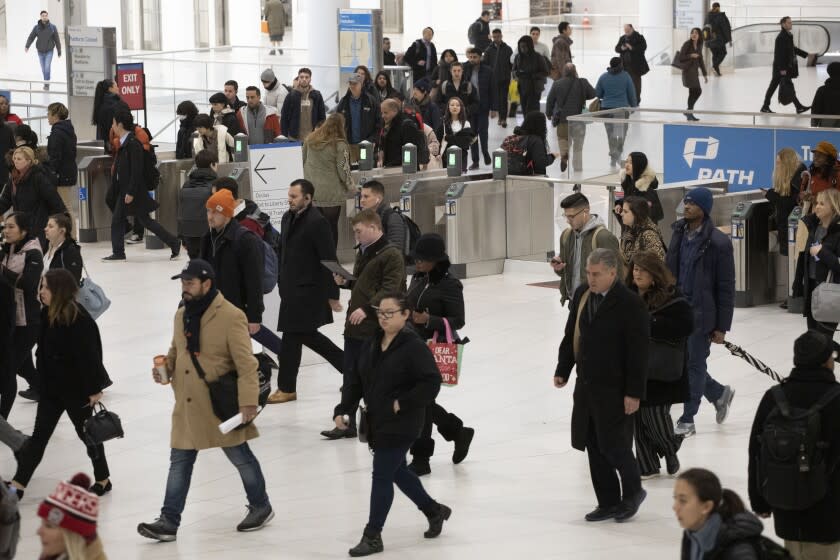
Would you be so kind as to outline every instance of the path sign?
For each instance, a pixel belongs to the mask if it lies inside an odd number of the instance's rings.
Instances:
[[[274,144],[257,144],[249,147],[249,167],[251,180],[252,198],[262,211],[269,215],[273,224],[278,228],[283,215],[288,209],[288,191],[290,183],[295,180],[303,177],[302,149],[300,142],[286,142]]]

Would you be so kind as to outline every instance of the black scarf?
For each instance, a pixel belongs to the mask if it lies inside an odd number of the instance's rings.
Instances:
[[[183,317],[184,325],[184,331],[186,338],[188,350],[197,356],[200,352],[200,326],[201,318],[217,295],[218,291],[214,285],[207,294],[200,299],[188,301],[184,301],[184,313]]]

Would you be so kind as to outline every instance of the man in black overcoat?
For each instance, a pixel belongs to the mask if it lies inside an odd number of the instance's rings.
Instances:
[[[288,196],[290,208],[282,217],[280,246],[278,267],[279,271],[278,286],[281,299],[277,330],[283,333],[283,341],[279,356],[278,390],[269,397],[269,403],[276,404],[296,400],[296,381],[301,359],[302,346],[305,345],[322,356],[338,371],[342,372],[343,350],[316,329],[333,322],[332,309],[340,311],[339,290],[328,269],[322,265],[320,261],[337,261],[330,224],[317,207],[312,206],[315,190],[311,181],[299,179],[291,183]]]
[[[764,113],[772,113],[770,106],[771,98],[783,79],[793,80],[799,76],[797,56],[807,58],[808,53],[795,46],[792,32],[793,24],[790,17],[785,17],[780,20],[781,29],[775,40],[773,63],[773,75],[765,95],[765,99],[760,111]],[[804,106],[794,94],[793,102],[798,114],[808,111],[810,107]]]
[[[635,515],[647,494],[642,488],[639,468],[633,453],[633,416],[638,410],[640,401],[645,395],[649,330],[649,315],[642,300],[618,279],[618,254],[610,249],[596,249],[588,256],[586,268],[588,284],[580,286],[574,294],[563,340],[559,348],[554,384],[558,389],[566,386],[575,365],[578,377],[574,390],[572,418],[572,445],[576,450],[587,450],[592,481],[598,503],[597,508],[585,516],[586,521],[600,521],[612,518],[619,522],[627,521]]]

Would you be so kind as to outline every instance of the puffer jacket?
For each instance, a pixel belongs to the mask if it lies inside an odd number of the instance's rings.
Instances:
[[[38,298],[38,291],[43,269],[43,255],[40,242],[31,234],[15,245],[4,243],[0,249],[0,288],[7,292],[3,294],[2,301],[13,302],[15,312],[14,317],[15,325],[19,327],[30,326],[37,326],[40,322],[40,302]]]
[[[78,174],[76,160],[77,148],[77,137],[71,121],[67,119],[58,121],[53,126],[47,140],[48,166],[56,180],[57,186],[72,186],[76,184]]]
[[[619,177],[625,197],[634,196],[641,197],[647,199],[650,205],[650,209],[651,219],[657,223],[663,219],[664,213],[657,191],[659,183],[656,173],[650,166],[646,166],[643,172],[634,178],[627,175],[624,169],[620,170]],[[634,174],[636,173],[634,163]]]
[[[212,193],[211,183],[218,177],[211,168],[197,168],[190,173],[188,179],[179,192],[178,219],[178,237],[201,237],[208,232],[208,225],[206,215],[206,202]]]
[[[714,548],[703,556],[703,560],[760,560],[756,548],[763,529],[763,524],[756,516],[747,512],[734,515],[731,519],[723,521],[718,533]],[[684,534],[681,549],[681,560],[691,560],[691,544],[688,536]]]

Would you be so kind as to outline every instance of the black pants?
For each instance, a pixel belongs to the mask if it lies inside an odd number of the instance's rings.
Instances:
[[[344,352],[328,338],[318,331],[307,333],[284,332],[278,360],[279,364],[278,381],[278,388],[285,393],[296,392],[296,381],[300,364],[303,344],[305,345],[326,359],[339,372],[343,371]]]
[[[721,46],[713,48],[709,47],[712,53],[712,64],[713,68],[719,70],[719,67],[727,55],[727,51],[725,43],[721,43]]]
[[[641,489],[640,470],[632,451],[633,429],[632,420],[625,420],[626,427],[621,435],[616,434],[615,438],[620,444],[616,447],[604,448],[600,446],[596,433],[594,422],[590,419],[586,448],[588,455],[591,478],[598,502],[598,506],[604,508],[616,506],[622,501],[622,490],[624,499],[628,499],[636,495]]]
[[[7,419],[17,395],[17,375],[20,374],[34,389],[39,390],[40,385],[37,372],[32,363],[32,350],[37,340],[38,326],[18,326],[13,330],[9,367],[2,375],[2,383],[0,383],[0,416]]]
[[[362,350],[365,340],[344,335],[344,342],[343,365],[343,384],[346,386],[349,382],[349,377],[352,376]],[[350,418],[350,427],[356,428],[356,408],[351,411],[347,411]]]
[[[518,85],[520,96],[520,103],[522,108],[523,116],[527,115],[528,112],[540,110],[540,98],[542,91],[541,83],[539,80],[527,79],[520,79]]]
[[[637,102],[640,106],[641,102],[642,80],[642,76],[638,73],[628,70],[627,71],[630,76],[633,83],[637,98]]]
[[[84,442],[84,423],[92,414],[92,408],[88,406],[83,406],[76,402],[64,400],[60,398],[42,393],[38,404],[33,434],[20,453],[17,470],[13,479],[22,485],[27,486],[35,470],[41,461],[47,445],[62,414],[66,411],[75,428],[80,439]],[[100,444],[96,446],[87,446],[87,453],[92,462],[95,480],[106,480],[110,475],[104,451],[104,446]]]
[[[188,255],[191,260],[194,259],[199,258],[200,254],[201,242],[202,237],[183,237],[182,241],[187,251]]]
[[[125,255],[124,240],[124,225],[127,214],[127,210],[123,199],[117,199],[112,217],[111,231],[112,253],[119,256]],[[180,243],[178,239],[155,220],[141,211],[141,212],[134,214],[135,225],[139,224],[152,232],[165,244],[174,249],[179,247]]]
[[[373,455],[373,465],[369,520],[364,530],[365,535],[372,536],[380,535],[393,502],[395,484],[401,492],[413,502],[425,515],[430,516],[437,507],[437,503],[431,498],[425,490],[417,475],[407,467],[406,460],[407,445],[402,447],[395,447],[375,448]]]
[[[433,425],[437,425],[438,432],[447,441],[453,441],[460,433],[463,428],[463,421],[454,414],[448,412],[441,406],[434,402],[426,408],[424,425],[419,438],[411,445],[411,453],[415,458],[428,460],[434,453],[435,442],[432,438],[432,431]]]
[[[642,406],[634,416],[636,456],[642,475],[650,475],[659,473],[661,467],[660,457],[676,456],[683,440],[674,434],[673,423],[670,413],[670,405],[656,405],[654,406]]]
[[[338,225],[341,212],[341,206],[318,206],[318,207],[322,214],[327,220],[330,226],[334,243],[337,247],[338,237]]]
[[[700,97],[702,93],[702,89],[699,87],[695,88],[689,88],[689,92],[688,96],[687,107],[689,110],[693,110],[696,102]]]
[[[489,111],[477,111],[474,115],[470,115],[471,124],[477,132],[479,141],[473,143],[470,148],[471,152],[472,160],[475,164],[479,162],[479,144],[480,142],[482,154],[489,154],[488,138],[489,124]]]
[[[506,122],[507,118],[510,80],[496,83],[497,93],[497,104],[494,110],[498,112],[498,116],[499,122]]]
[[[779,74],[774,72],[773,76],[766,92],[763,107],[769,107],[773,95],[778,87],[783,76]],[[796,108],[798,109],[802,107],[801,103],[798,99],[798,97],[794,96],[794,100],[793,102]]]

